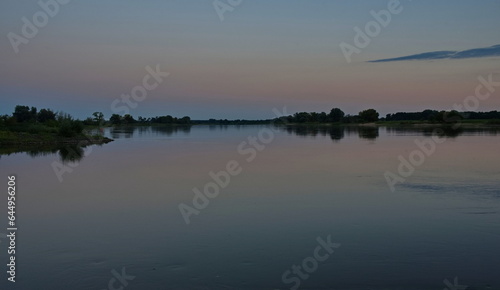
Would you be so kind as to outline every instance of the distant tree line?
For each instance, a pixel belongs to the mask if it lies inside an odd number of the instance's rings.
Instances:
[[[453,111],[442,111],[430,110],[428,109],[421,112],[400,112],[392,114],[387,114],[384,120],[387,121],[421,121],[438,122],[442,122],[446,123],[455,120],[462,120],[466,119],[473,120],[485,120],[500,119],[500,112],[496,111],[484,112],[460,112],[452,110]]]
[[[172,124],[187,125],[191,124],[191,119],[187,116],[180,118],[174,117],[169,115],[163,116],[158,116],[149,118],[145,118],[140,116],[136,119],[130,114],[126,114],[122,116],[118,114],[112,114],[108,122],[106,122],[101,112],[95,112],[92,117],[88,117],[84,122],[85,125],[103,125],[107,123],[114,125],[144,124]]]
[[[109,119],[109,123],[113,125],[143,124],[161,124],[184,125],[206,124],[215,125],[234,125],[257,124],[268,124],[273,120],[249,120],[239,119],[233,120],[223,119],[191,120],[190,116],[185,116],[181,118],[174,117],[170,115],[145,118],[140,116],[136,119],[129,114],[122,116],[117,114],[113,114]],[[102,124],[102,119],[100,122],[95,116],[95,114],[103,114],[98,112],[97,112],[93,114],[94,118],[87,118],[84,122],[84,124],[89,125],[96,125],[100,123]]]
[[[268,124],[272,122],[272,120],[252,120],[238,119],[234,120],[222,119],[212,119],[214,118],[207,120],[195,120],[194,119],[193,124],[197,124],[216,125],[251,125],[264,124]]]
[[[169,115],[146,118],[140,116],[136,119],[130,114],[123,115],[113,114],[106,120],[103,112],[95,112],[83,121],[78,120],[66,113],[44,108],[39,110],[35,107],[17,105],[11,115],[0,115],[0,130],[5,130],[34,133],[56,133],[62,136],[69,137],[81,134],[85,125],[90,126],[148,124],[183,125],[203,124],[220,125],[236,125],[276,123],[300,124],[317,123],[368,123],[380,121],[389,121],[404,122],[408,121],[438,123],[453,123],[464,119],[473,120],[491,120],[490,123],[495,124],[500,123],[500,112],[496,111],[484,112],[466,112],[427,110],[420,112],[399,112],[391,114],[387,114],[385,118],[379,118],[379,114],[374,108],[361,111],[356,115],[346,115],[340,108],[334,108],[327,112],[298,112],[292,115],[280,117],[273,120],[245,120],[241,119],[233,120],[224,119],[192,120],[187,116],[179,118]]]
[[[435,123],[451,123],[463,120],[498,120],[490,123],[497,123],[500,118],[500,112],[496,111],[484,112],[460,112],[453,110],[449,111],[425,110],[421,112],[399,112],[391,114],[387,114],[385,118],[379,118],[379,113],[374,109],[363,110],[356,115],[346,115],[340,108],[333,108],[329,113],[323,112],[319,113],[315,112],[298,112],[292,115],[278,118],[274,121],[281,123],[288,123],[292,124],[301,123],[368,123],[380,121],[411,121]]]
[[[281,117],[276,119],[277,122],[282,123],[364,123],[375,122],[379,120],[379,113],[374,109],[370,109],[364,110],[358,113],[358,115],[346,115],[341,109],[337,108],[332,108],[329,113],[323,112],[319,113],[315,112],[298,112],[292,115]]]

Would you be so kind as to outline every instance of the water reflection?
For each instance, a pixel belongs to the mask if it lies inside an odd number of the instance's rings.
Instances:
[[[316,137],[317,135],[324,136],[329,136],[333,140],[337,141],[343,139],[344,137],[345,128],[338,126],[286,126],[284,129],[290,134],[292,134],[303,137],[308,136]]]
[[[130,138],[134,135],[134,131],[135,131],[140,127],[132,126],[122,126],[118,127],[112,127],[110,130],[111,137],[112,139],[125,138]]]
[[[158,133],[169,136],[179,133],[189,134],[191,131],[191,126],[152,126],[154,127],[149,127],[151,128],[151,132]]]
[[[374,140],[378,138],[379,136],[379,128],[377,127],[358,127],[358,133],[360,138],[363,139]]]
[[[18,146],[0,147],[0,159],[2,155],[9,155],[17,153],[25,153],[33,158],[40,157],[57,154],[59,155],[60,159],[63,163],[71,162],[75,162],[79,161],[84,158],[84,148],[87,146],[80,146],[76,144],[67,144],[63,145],[49,145],[39,146],[41,145]]]
[[[500,134],[500,126],[483,126],[479,127],[469,126],[462,126],[458,128],[454,128],[451,126],[426,126],[422,125],[406,126],[365,126],[361,125],[339,126],[333,126],[323,125],[319,126],[297,125],[284,125],[277,128],[297,137],[329,137],[333,142],[338,142],[347,137],[357,137],[361,139],[374,141],[381,136],[406,136],[411,135],[428,137],[437,135],[441,138],[456,138],[462,135],[469,135],[474,136],[487,135],[496,136]],[[4,145],[0,147],[0,155],[9,155],[14,153],[25,152],[31,157],[35,157],[58,154],[62,162],[73,162],[80,161],[84,156],[84,146],[72,145],[24,145],[20,146],[12,145]],[[187,135],[191,133],[192,126],[123,126],[107,128],[104,133],[114,139],[126,139],[149,136],[175,136],[179,134]],[[241,125],[208,125],[210,131],[218,130],[225,131],[231,128],[240,129]]]
[[[362,139],[374,140],[379,137],[379,127],[373,126],[287,126],[283,128],[290,134],[293,134],[301,137],[305,137],[309,136],[311,137],[324,136],[324,137],[328,136],[332,140],[336,142],[341,140],[347,136],[356,135]]]
[[[246,163],[247,156],[238,154],[236,145],[259,132],[265,126],[217,126],[211,131],[207,125],[189,128],[159,127],[139,127],[113,131],[123,139],[100,147],[91,147],[94,152],[61,184],[49,164],[61,154],[69,159],[84,156],[69,149],[54,152],[53,156],[31,160],[25,155],[6,158],[0,162],[3,176],[18,172],[23,185],[22,192],[26,201],[23,206],[25,241],[37,241],[25,244],[19,266],[31,275],[21,281],[20,289],[56,289],[62,283],[73,289],[103,289],[112,277],[110,269],[120,271],[125,264],[128,275],[136,276],[127,289],[156,289],[162,285],[175,285],[179,289],[282,289],[290,285],[282,283],[282,272],[312,254],[318,236],[330,235],[343,246],[302,286],[308,289],[324,289],[327,284],[342,289],[437,289],[448,273],[472,280],[476,289],[488,289],[479,285],[499,285],[498,272],[499,243],[498,218],[500,211],[499,169],[500,155],[496,154],[500,139],[476,136],[482,134],[496,134],[497,130],[463,130],[457,134],[471,134],[457,138],[459,142],[443,142],[432,156],[392,194],[383,175],[386,170],[397,172],[400,152],[406,159],[416,146],[412,141],[430,130],[358,126],[313,126],[279,127],[275,142],[266,148],[253,163]],[[180,202],[192,205],[195,187],[201,189],[214,180],[209,172],[221,172],[229,160],[237,160],[243,170],[200,215],[192,216],[192,223],[187,227],[179,211]],[[111,128],[105,128],[105,136],[110,136]]]
[[[75,162],[79,161],[84,158],[84,153],[83,146],[73,145],[68,145],[59,149],[59,155],[60,157],[63,162]]]
[[[74,144],[64,144],[28,145],[25,144],[21,145],[4,145],[0,146],[0,159],[2,155],[9,155],[17,153],[25,153],[33,158],[57,154],[63,163],[70,162],[77,162],[81,160],[85,157],[84,150],[85,146]],[[141,137],[149,135],[164,136],[174,136],[177,134],[190,134],[191,130],[191,126],[187,125],[177,126],[122,126],[103,129],[98,129],[90,130],[88,133],[92,135],[107,135],[114,139],[130,139],[136,137]],[[102,146],[98,144],[93,145]]]
[[[357,126],[314,126],[290,125],[279,127],[287,132],[302,137],[308,137],[329,136],[332,140],[337,142],[346,137],[356,135],[362,139],[373,140],[378,139],[382,130],[387,135],[413,135],[429,137],[434,136],[449,138],[455,138],[462,135],[484,135],[497,136],[500,132],[500,127],[496,126],[486,127],[470,127],[464,126],[456,128],[452,126],[393,126],[365,126],[361,125]]]
[[[180,133],[189,134],[191,130],[191,126],[187,125],[177,125],[173,126],[126,126],[112,127],[109,131],[112,139],[129,138],[136,136],[142,136],[146,134],[155,133],[158,135],[162,135],[171,136],[175,134]]]
[[[462,126],[457,128],[453,128],[453,126],[411,126],[407,127],[403,126],[396,126],[394,127],[385,127],[388,135],[414,135],[417,133],[420,135],[427,136],[438,135],[444,137],[454,138],[463,135],[484,135],[497,136],[500,132],[500,127],[496,126],[492,126],[472,127]]]

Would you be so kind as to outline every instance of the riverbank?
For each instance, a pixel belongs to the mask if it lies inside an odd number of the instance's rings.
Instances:
[[[35,134],[24,132],[0,131],[0,146],[15,145],[21,146],[44,145],[78,145],[82,146],[93,145],[100,145],[108,143],[115,140],[109,138],[97,135],[89,135],[81,134],[71,137],[63,137],[53,133]]]

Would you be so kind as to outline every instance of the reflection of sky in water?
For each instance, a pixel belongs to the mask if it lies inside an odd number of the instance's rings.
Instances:
[[[493,182],[489,184],[483,184],[476,182],[467,183],[462,181],[457,181],[457,183],[424,183],[424,180],[405,184],[402,186],[412,191],[417,191],[425,193],[437,194],[441,193],[444,194],[468,194],[472,195],[483,196],[486,198],[500,198],[500,191],[499,182]]]
[[[1,175],[16,173],[18,182],[19,264],[19,286],[25,289],[104,289],[112,275],[110,270],[127,267],[127,274],[137,276],[125,289],[184,289],[221,288],[274,289],[290,287],[281,282],[283,272],[310,255],[317,243],[315,237],[332,235],[332,240],[343,245],[300,286],[305,288],[368,289],[443,289],[443,279],[458,276],[461,283],[482,289],[487,284],[500,285],[497,277],[500,235],[499,163],[498,147],[500,140],[497,136],[464,134],[438,145],[435,153],[391,194],[382,173],[388,170],[397,171],[399,154],[406,157],[415,149],[414,138],[425,138],[418,131],[394,134],[381,127],[376,137],[364,138],[366,130],[349,129],[344,131],[317,129],[281,130],[252,163],[237,152],[238,145],[250,136],[256,136],[263,126],[225,127],[194,126],[188,129],[137,128],[133,130],[106,128],[106,136],[117,135],[116,140],[106,145],[85,148],[85,156],[60,184],[51,167],[52,162],[60,159],[56,154],[32,158],[24,154],[2,156]],[[229,160],[237,160],[244,170],[197,216],[193,216],[191,225],[186,227],[178,208],[179,203],[191,203],[193,187],[201,188],[210,181],[209,172],[223,170]],[[0,251],[0,259],[5,262],[6,252]],[[0,215],[6,216],[5,209],[1,207]]]

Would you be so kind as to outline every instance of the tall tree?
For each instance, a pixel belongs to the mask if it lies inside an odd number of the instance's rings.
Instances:
[[[23,122],[32,120],[36,120],[36,113],[37,109],[35,107],[31,107],[31,109],[27,106],[16,105],[13,115],[16,118],[17,122]]]
[[[345,115],[345,114],[341,109],[337,108],[334,108],[330,111],[329,116],[330,120],[333,122],[340,122]]]
[[[109,120],[110,120],[111,123],[114,124],[118,125],[121,124],[122,120],[122,117],[120,115],[116,114],[112,114],[112,115]]]
[[[91,115],[93,116],[93,121],[95,121],[98,125],[102,124],[102,123],[104,120],[104,114],[101,112],[95,112]]]
[[[126,114],[125,116],[124,114],[123,121],[127,124],[131,124],[136,122],[136,121],[130,114]]]
[[[38,122],[42,123],[56,119],[56,115],[52,110],[48,109],[42,109],[38,112],[37,117]]]
[[[373,122],[377,121],[379,117],[379,113],[374,109],[369,109],[359,112],[359,118],[364,122]]]

